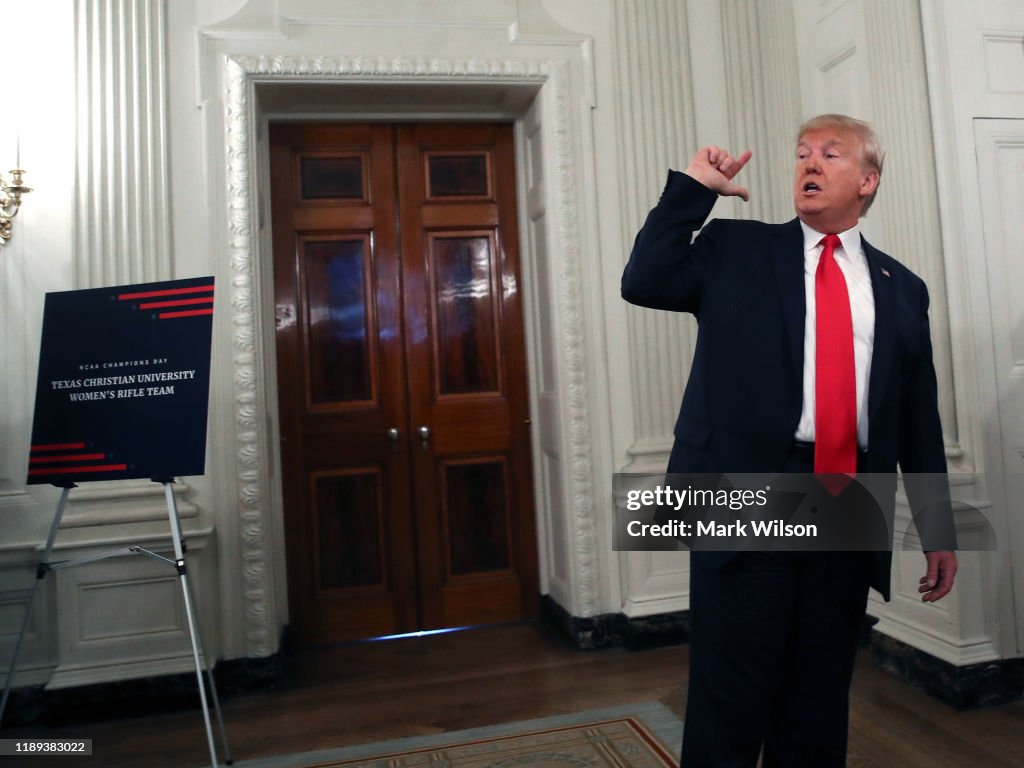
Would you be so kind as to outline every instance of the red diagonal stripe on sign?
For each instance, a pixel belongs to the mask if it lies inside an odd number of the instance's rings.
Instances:
[[[158,319],[169,319],[194,316],[207,315],[213,315],[213,308],[209,308],[207,309],[203,309],[173,312],[166,312],[158,314]]]
[[[29,475],[69,474],[74,473],[92,473],[118,471],[122,471],[127,469],[127,464],[109,464],[105,465],[91,465],[71,467],[29,469]]]
[[[44,463],[59,462],[82,461],[92,461],[106,459],[105,453],[86,453],[84,454],[69,454],[48,456],[34,457],[30,457],[30,463]]]
[[[139,305],[139,309],[152,309],[199,304],[212,304],[214,300],[213,296],[207,297],[174,300],[168,301],[143,303]]]
[[[121,294],[118,295],[118,299],[122,301],[128,300],[187,294],[191,294],[205,292],[212,292],[214,288],[213,284],[202,285],[172,289],[168,289]]]
[[[83,442],[77,443],[45,444],[35,445],[31,446],[31,451],[48,451],[65,450],[84,449],[87,445]]]

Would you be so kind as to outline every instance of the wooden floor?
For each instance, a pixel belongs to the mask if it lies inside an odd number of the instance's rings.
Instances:
[[[235,760],[363,743],[377,740],[442,732],[628,703],[660,700],[681,717],[684,711],[687,645],[641,650],[575,651],[543,625],[532,624],[485,628],[429,637],[347,645],[289,657],[287,682],[277,692],[240,696],[222,703]],[[853,686],[849,765],[891,768],[1024,767],[1024,702],[966,712],[957,712],[875,668],[867,655],[861,654]],[[73,737],[93,739],[93,758],[35,758],[23,762],[36,768],[46,764],[149,768],[201,766],[209,761],[199,708],[195,711],[144,718],[92,723],[46,730],[4,729],[1,737]]]

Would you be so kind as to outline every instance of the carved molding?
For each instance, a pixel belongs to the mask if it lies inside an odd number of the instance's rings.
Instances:
[[[553,186],[556,196],[558,246],[555,252],[558,260],[561,349],[564,362],[566,390],[562,394],[568,415],[570,477],[566,485],[570,489],[574,522],[576,566],[575,599],[577,615],[587,617],[599,613],[600,565],[597,550],[598,541],[593,500],[590,412],[587,389],[583,306],[582,302],[576,179],[568,66],[561,64],[552,69],[550,80],[555,104],[553,112],[554,146],[557,185]]]
[[[560,346],[565,386],[562,396],[569,422],[563,425],[570,447],[568,487],[575,525],[576,609],[586,615],[597,613],[600,581],[593,499],[589,412],[583,327],[574,136],[569,65],[565,60],[504,60],[380,57],[237,56],[226,56],[225,130],[226,134],[228,243],[230,256],[233,369],[236,440],[237,509],[240,523],[244,586],[246,653],[251,656],[269,656],[276,643],[272,604],[274,589],[268,578],[272,508],[266,496],[271,458],[263,425],[265,394],[261,371],[257,367],[257,325],[262,309],[256,285],[256,210],[253,91],[255,79],[304,77],[338,82],[383,81],[537,83],[551,96],[555,208],[558,212],[557,288],[562,316]]]
[[[315,57],[276,55],[272,56],[255,56],[233,55],[227,57],[229,72],[237,67],[243,80],[249,82],[253,77],[282,76],[292,77],[306,75],[317,77],[329,77],[339,81],[352,81],[360,77],[373,79],[397,77],[441,81],[466,78],[500,79],[504,82],[544,82],[565,66],[565,62],[557,60],[508,59],[504,60],[391,57],[387,56]]]
[[[273,631],[268,604],[272,591],[265,578],[267,552],[264,538],[264,491],[267,477],[265,436],[261,434],[256,406],[259,386],[256,368],[254,286],[254,192],[252,185],[250,138],[252,133],[251,90],[245,65],[229,61],[226,83],[225,131],[227,142],[227,191],[231,288],[232,342],[236,440],[236,469],[238,485],[238,507],[245,606],[245,640],[247,655],[266,656],[273,652]]]
[[[167,522],[168,514],[164,485],[148,480],[95,481],[75,488],[70,495],[67,510],[61,521],[61,530],[139,522]],[[172,484],[179,516],[183,520],[198,516],[198,508],[189,498],[190,487],[180,480]]]

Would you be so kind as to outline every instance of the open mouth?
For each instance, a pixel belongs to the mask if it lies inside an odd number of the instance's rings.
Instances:
[[[803,191],[806,193],[811,193],[820,192],[821,188],[814,182],[806,182],[803,186]]]

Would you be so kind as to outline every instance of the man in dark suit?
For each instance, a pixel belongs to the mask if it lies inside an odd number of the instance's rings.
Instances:
[[[924,497],[930,481],[912,482],[915,477],[945,480],[946,468],[927,315],[928,293],[924,283],[902,264],[871,246],[859,233],[858,223],[877,193],[884,155],[870,125],[841,115],[823,115],[806,122],[799,131],[793,192],[797,218],[781,226],[746,220],[713,220],[692,240],[720,195],[749,197],[733,179],[751,157],[749,150],[736,158],[715,145],[698,150],[683,174],[671,170],[665,190],[637,237],[622,279],[622,297],[644,307],[693,313],[700,323],[694,357],[677,423],[668,472],[742,472],[889,473],[894,481],[897,462],[904,474],[912,512],[930,502],[928,536],[922,535],[928,570],[919,582],[923,601],[937,601],[951,590],[957,566],[948,485],[939,508]],[[695,552],[691,554],[690,678],[682,766],[755,766],[761,753],[766,766],[845,766],[849,686],[869,585],[889,599],[890,552]]]

